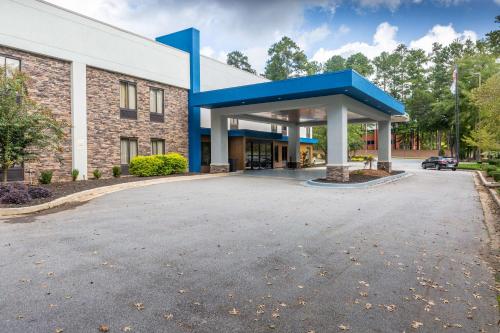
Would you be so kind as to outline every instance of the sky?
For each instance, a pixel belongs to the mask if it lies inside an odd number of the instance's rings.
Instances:
[[[152,38],[194,26],[201,31],[201,53],[225,62],[227,53],[237,49],[247,55],[252,66],[261,74],[264,70],[269,47],[284,36],[290,36],[305,51],[309,59],[324,62],[334,55],[348,56],[359,51],[372,59],[384,51],[393,51],[399,43],[430,52],[433,42],[439,42],[446,45],[457,39],[481,39],[489,31],[499,29],[493,18],[500,13],[500,0],[306,0],[107,0],[46,0],[49,2],[132,32]]]

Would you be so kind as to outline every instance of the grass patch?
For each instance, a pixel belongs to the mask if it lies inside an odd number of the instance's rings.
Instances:
[[[458,165],[457,169],[468,170],[481,170],[481,164],[477,163],[472,163],[462,162]]]

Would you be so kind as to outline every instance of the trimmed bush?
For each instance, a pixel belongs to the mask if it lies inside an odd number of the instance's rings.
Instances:
[[[159,175],[163,163],[161,159],[156,155],[151,156],[137,156],[133,158],[130,162],[129,168],[129,172],[134,175],[141,177],[146,177]]]
[[[112,171],[113,177],[118,178],[121,176],[122,170],[121,172],[121,167],[119,166],[113,166]]]
[[[96,180],[100,179],[102,177],[102,173],[99,169],[95,169],[93,172],[93,175]]]
[[[49,170],[45,170],[40,173],[39,182],[42,184],[50,184],[52,180],[53,172],[54,171]]]
[[[28,192],[27,188],[24,184],[20,183],[16,183],[5,186],[4,185],[2,190],[3,194],[0,199],[0,202],[4,204],[23,204],[28,203],[32,199]]]
[[[79,170],[77,169],[73,169],[71,173],[72,179],[72,181],[76,181],[78,177],[79,173]]]
[[[134,175],[142,177],[159,176],[164,176],[176,173],[184,173],[187,169],[187,159],[178,153],[171,153],[164,155],[138,156],[132,159],[129,168],[129,172]]]
[[[496,166],[489,165],[486,170],[488,176],[491,176],[493,172],[497,171],[497,170]]]
[[[491,174],[491,175],[493,178],[495,182],[500,182],[500,171],[496,171]]]
[[[28,194],[30,195],[32,199],[45,198],[51,197],[52,196],[52,192],[49,190],[45,188],[41,187],[30,187],[28,190]]]
[[[178,153],[169,153],[165,155],[158,155],[159,159],[160,157],[166,165],[166,167],[172,170],[172,173],[176,173],[177,174],[186,172],[187,168],[187,160],[185,157]]]

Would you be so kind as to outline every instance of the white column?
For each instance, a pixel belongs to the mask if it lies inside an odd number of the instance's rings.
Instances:
[[[78,179],[87,179],[87,129],[86,76],[86,64],[77,62],[72,62],[71,69],[71,111],[72,127],[71,131],[72,139],[72,168],[80,170]]]
[[[377,169],[386,171],[390,172],[392,171],[391,154],[391,121],[378,121],[378,156]]]
[[[299,168],[301,159],[300,152],[300,127],[294,125],[288,127],[288,149],[287,147],[288,155],[288,167],[293,168]]]
[[[211,156],[210,173],[229,172],[228,153],[228,117],[220,115],[216,110],[211,110]]]
[[[349,179],[347,156],[348,143],[347,130],[348,123],[347,120],[347,110],[346,106],[339,103],[334,103],[326,107],[327,117],[327,168],[327,180],[338,181],[344,182]]]

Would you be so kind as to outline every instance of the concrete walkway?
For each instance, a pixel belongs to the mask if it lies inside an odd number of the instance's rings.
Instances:
[[[70,210],[0,223],[0,331],[12,333],[39,332],[98,332],[99,325],[106,324],[112,332],[339,332],[348,326],[351,332],[498,332],[498,313],[492,273],[482,256],[487,239],[481,210],[471,173],[415,170],[415,176],[371,189],[329,191],[301,186],[298,180],[243,175],[157,185],[112,193]]]

